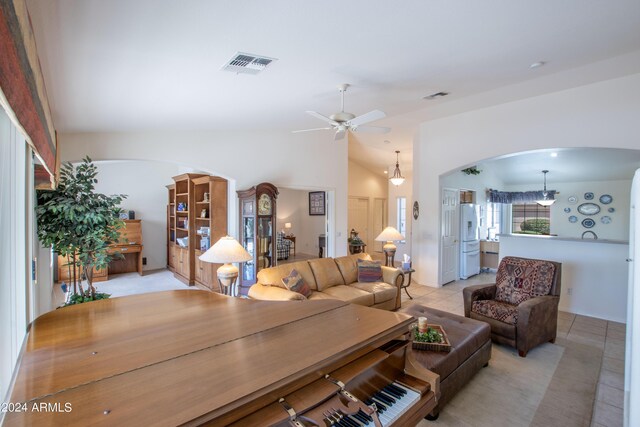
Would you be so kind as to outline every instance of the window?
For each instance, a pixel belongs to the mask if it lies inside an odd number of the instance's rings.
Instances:
[[[522,204],[512,204],[512,233],[523,234],[531,234],[546,235],[550,234],[550,211],[548,207],[544,207],[536,203],[526,203]]]
[[[397,200],[397,229],[402,235],[406,237],[406,197],[398,197]]]
[[[502,205],[497,203],[487,203],[487,237],[490,239],[495,239],[497,235],[501,233],[501,219]]]

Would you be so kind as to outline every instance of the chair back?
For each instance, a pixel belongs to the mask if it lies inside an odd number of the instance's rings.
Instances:
[[[535,278],[548,286],[550,279],[551,285],[546,295],[560,296],[561,288],[561,276],[562,264],[555,261],[507,256],[502,258],[499,266],[497,275],[498,291],[496,297],[500,300],[504,300],[513,304],[517,304],[537,294],[534,289],[538,287],[536,283],[527,282],[527,275],[526,271],[534,268],[535,275],[542,275]],[[553,275],[551,278],[543,272],[553,265]],[[504,278],[516,276],[520,276],[512,281]],[[508,286],[504,287],[508,283],[513,284],[513,287]],[[516,282],[525,287],[515,286]]]

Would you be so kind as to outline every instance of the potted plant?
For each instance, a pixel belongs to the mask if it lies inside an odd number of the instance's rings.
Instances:
[[[115,243],[119,237],[118,230],[124,226],[124,222],[119,219],[120,209],[119,205],[126,195],[113,195],[109,196],[95,192],[97,168],[87,156],[76,168],[69,162],[61,167],[59,182],[55,190],[37,190],[38,204],[36,208],[37,224],[37,235],[42,244],[52,248],[57,253],[70,259],[69,268],[72,269],[73,293],[65,305],[73,304],[107,298],[108,294],[98,293],[93,284],[94,269],[100,270],[107,268],[109,262],[116,257],[122,257],[119,253],[109,254],[108,245]],[[87,289],[83,288],[82,283],[83,277],[87,282]],[[82,273],[77,278],[76,270]]]

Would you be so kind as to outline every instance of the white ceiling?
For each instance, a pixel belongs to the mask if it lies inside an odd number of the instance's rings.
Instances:
[[[477,169],[490,171],[506,185],[539,184],[543,182],[542,170],[548,170],[547,180],[551,189],[554,183],[572,182],[626,180],[631,180],[636,170],[640,168],[640,150],[613,149],[599,148],[582,148],[576,149],[541,150],[487,160],[477,163]],[[552,156],[555,152],[556,156]]]
[[[312,109],[326,115],[339,111],[338,83],[351,83],[344,109],[357,115],[379,108],[389,116],[371,125],[394,127],[390,135],[358,135],[350,139],[351,151],[358,147],[360,162],[378,171],[395,162],[394,150],[401,149],[401,166],[410,167],[412,138],[418,123],[426,119],[482,106],[481,95],[500,88],[537,81],[545,84],[532,85],[526,96],[577,84],[588,76],[561,80],[564,71],[640,51],[640,2],[636,0],[594,0],[530,1],[494,0],[455,2],[416,0],[398,2],[378,0],[337,0],[317,1],[273,0],[216,1],[208,0],[27,0],[57,132],[107,132],[159,130],[268,129],[288,130],[322,127],[323,123],[303,112]],[[279,59],[258,76],[239,75],[219,70],[237,50]],[[639,71],[637,60],[623,71],[618,67],[609,74],[602,71],[598,78]],[[452,93],[447,98],[427,102],[421,97],[442,90]],[[531,70],[529,64],[546,60],[546,66]],[[327,131],[327,144],[334,143],[332,132]]]

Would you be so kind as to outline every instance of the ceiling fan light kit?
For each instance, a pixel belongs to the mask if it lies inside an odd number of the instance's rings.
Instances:
[[[405,179],[402,175],[400,170],[399,167],[399,152],[401,151],[396,150],[395,152],[397,156],[396,166],[392,177],[389,179],[393,185],[398,186],[404,183]]]
[[[356,132],[356,131],[376,133],[388,133],[391,129],[387,127],[361,126],[364,124],[378,120],[387,117],[385,113],[379,110],[374,110],[359,116],[344,111],[344,94],[349,86],[348,84],[342,84],[337,87],[341,95],[341,111],[333,114],[328,117],[314,111],[306,111],[306,113],[323,121],[329,123],[332,127],[316,128],[293,131],[293,133],[322,130],[336,130],[334,140],[339,140],[343,139],[347,131]]]

